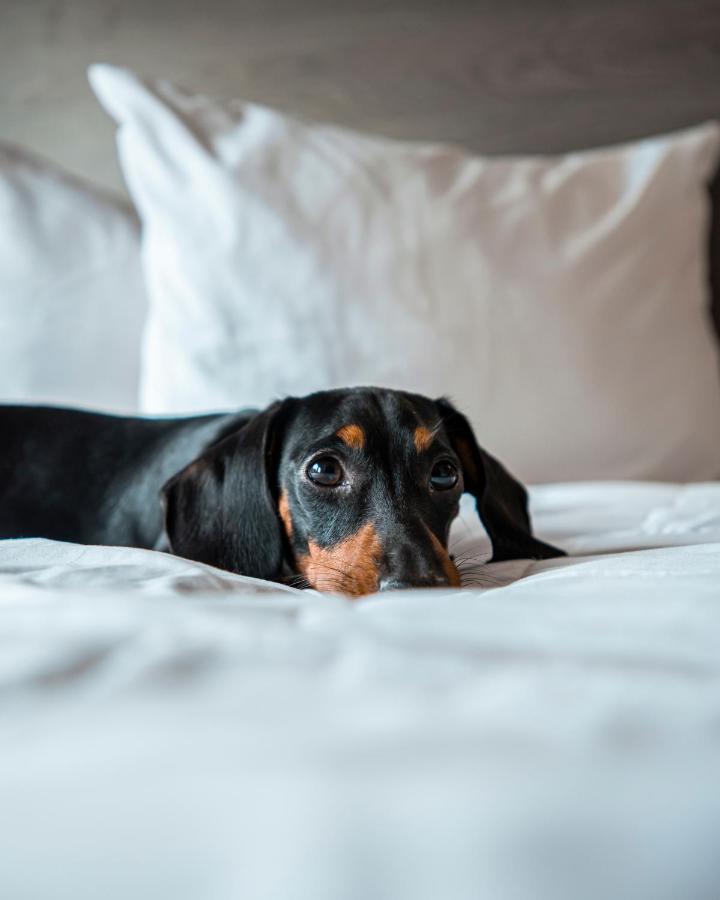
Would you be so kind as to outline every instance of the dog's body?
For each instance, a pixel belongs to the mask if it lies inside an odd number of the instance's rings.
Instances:
[[[254,413],[165,419],[131,418],[61,408],[9,406],[0,408],[0,538],[40,536],[69,542],[150,548],[161,547],[165,538],[164,514],[160,500],[162,487],[167,480],[207,450],[214,441],[247,423]]]
[[[447,550],[449,529],[464,490],[476,495],[479,514],[493,543],[494,559],[552,557],[562,552],[532,537],[524,489],[497,461],[479,448],[466,420],[446,402],[384,389],[357,388],[288,399],[265,410],[172,419],[127,418],[46,407],[0,406],[0,537],[45,537],[73,542],[165,549],[239,573],[357,595],[387,588],[460,584],[457,570]]]

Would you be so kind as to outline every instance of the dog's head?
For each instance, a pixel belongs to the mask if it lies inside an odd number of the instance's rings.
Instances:
[[[475,496],[479,515],[493,544],[493,561],[515,558],[550,558],[562,552],[532,537],[525,489],[496,460],[479,447],[467,420],[446,401],[387,389],[359,388],[317,393],[304,398],[289,398],[257,414],[248,424],[220,441],[168,482],[164,489],[167,533],[174,553],[243,574],[271,580],[283,580],[355,596],[392,588],[460,585],[460,577],[447,548],[450,525],[458,513],[460,497],[465,490]]]

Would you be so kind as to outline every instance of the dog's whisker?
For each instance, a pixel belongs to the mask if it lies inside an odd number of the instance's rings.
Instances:
[[[489,562],[486,558],[478,557],[459,558],[455,557],[453,561],[458,568],[471,565],[478,566],[487,566]]]
[[[493,576],[490,576],[484,573],[461,573],[461,582],[463,586],[499,587],[504,585],[506,582]]]

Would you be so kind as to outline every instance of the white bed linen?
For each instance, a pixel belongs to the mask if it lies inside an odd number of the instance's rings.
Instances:
[[[720,893],[720,485],[583,484],[547,486],[532,492],[539,534],[581,555],[566,560],[496,564],[475,575],[485,586],[453,591],[409,591],[353,602],[242,578],[155,552],[31,541],[0,541],[0,897],[15,900],[128,900],[345,900],[478,900],[711,899]],[[461,555],[487,553],[472,512],[465,508],[454,544]]]

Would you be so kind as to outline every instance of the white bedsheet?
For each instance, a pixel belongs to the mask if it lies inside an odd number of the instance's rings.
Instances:
[[[587,484],[547,486],[532,492],[538,533],[576,554],[568,560],[475,567],[488,548],[468,507],[454,534],[456,553],[473,557],[472,588],[449,591],[409,591],[353,602],[237,577],[156,552],[31,541],[0,542],[0,899],[5,900],[237,900],[565,900],[716,900],[720,895],[720,485]]]

